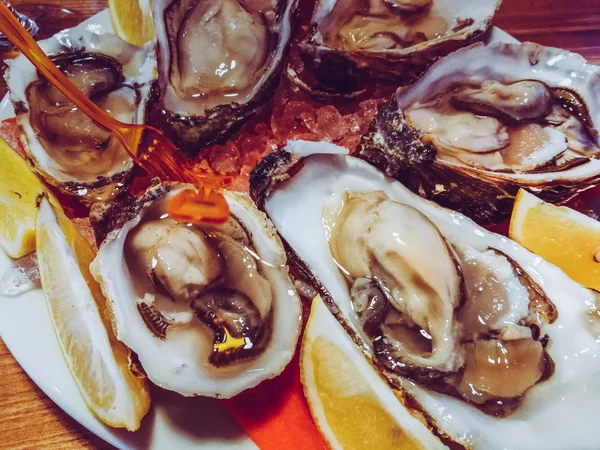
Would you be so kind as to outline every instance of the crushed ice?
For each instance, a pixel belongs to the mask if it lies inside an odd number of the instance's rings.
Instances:
[[[41,288],[40,276],[37,261],[37,255],[35,251],[25,256],[12,261],[11,265],[2,276],[0,279],[0,296],[13,297],[20,295],[31,290]]]

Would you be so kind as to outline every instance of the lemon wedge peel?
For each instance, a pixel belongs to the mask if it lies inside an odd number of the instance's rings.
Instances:
[[[574,280],[587,287],[600,290],[600,253],[600,222],[570,208],[547,203],[522,188],[517,194],[509,228],[509,237],[525,247],[561,269]]]
[[[39,200],[45,192],[53,204],[59,206],[58,202],[48,191],[44,183],[40,180],[27,163],[4,139],[0,138],[0,159],[2,163],[0,167],[0,248],[13,258],[19,258],[35,250],[36,241],[35,232],[35,225]]]
[[[446,448],[420,419],[412,415],[355,344],[318,296],[313,301],[301,348],[300,362],[302,383],[312,416],[317,426],[332,449],[358,450],[375,448],[418,449],[425,448],[429,449]]]
[[[155,39],[155,29],[152,15],[151,4],[151,0],[109,0],[108,5],[109,13],[115,34],[129,43],[140,46]]]
[[[117,340],[112,331],[106,303],[99,286],[89,273],[89,264],[94,256],[94,251],[68,218],[51,206],[47,199],[42,199],[37,220],[37,235],[38,257],[41,279],[52,324],[66,363],[86,404],[95,416],[108,425],[133,431],[139,428],[141,420],[149,409],[150,399],[147,382],[134,375],[129,368],[129,350]]]

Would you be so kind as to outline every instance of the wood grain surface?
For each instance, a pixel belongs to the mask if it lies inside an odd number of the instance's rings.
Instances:
[[[0,339],[0,449],[103,449],[111,447],[78,424],[63,412],[38,389],[11,356],[4,343]],[[519,39],[536,42],[546,45],[560,47],[580,53],[593,63],[600,64],[600,0],[505,0],[494,23]],[[36,17],[44,36],[48,36],[59,30],[76,24],[105,7],[105,1],[69,0],[45,0],[52,9],[38,9],[34,1],[12,1],[17,8]],[[12,52],[0,52],[1,60],[12,57]],[[4,95],[5,87],[3,79],[0,83],[0,94]]]

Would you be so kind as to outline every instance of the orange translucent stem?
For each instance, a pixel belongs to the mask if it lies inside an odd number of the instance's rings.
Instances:
[[[222,194],[214,190],[210,190],[208,194],[200,192],[200,196],[191,190],[184,190],[170,200],[167,211],[170,217],[182,222],[194,222],[199,221],[204,223],[208,222],[221,223],[227,220],[229,216],[229,207],[225,199]]]

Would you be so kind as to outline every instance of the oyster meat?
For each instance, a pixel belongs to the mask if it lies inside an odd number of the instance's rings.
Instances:
[[[91,203],[111,199],[127,184],[134,163],[119,142],[80,111],[44,78],[40,76],[33,65],[22,55],[15,59],[6,61],[9,67],[5,76],[21,133],[21,140],[34,167],[46,181],[67,194],[79,196],[84,202]],[[156,66],[156,60],[151,49],[132,45],[111,34],[102,32],[85,23],[74,28],[63,31],[39,44],[75,85],[97,104],[118,120],[129,123],[142,123],[144,116],[145,100],[149,92]]]
[[[147,122],[164,130],[177,146],[188,153],[196,154],[205,146],[223,139],[259,108],[275,89],[289,42],[297,0],[266,1],[254,0],[213,0],[202,2],[186,0],[156,0],[151,3],[155,22],[159,65],[159,76],[152,93],[153,100],[148,109]]]
[[[290,259],[318,288],[328,307],[368,358],[399,391],[408,409],[418,409],[438,435],[464,447],[477,449],[596,448],[600,442],[594,431],[594,412],[600,397],[600,385],[596,378],[600,371],[597,309],[599,295],[569,279],[562,271],[506,238],[487,231],[464,216],[419,197],[366,162],[346,155],[346,150],[330,144],[297,141],[288,144],[288,150],[275,153],[260,162],[251,179],[253,193],[291,249]]]
[[[489,28],[492,18],[501,0],[319,0],[314,9],[311,26],[308,35],[299,45],[306,66],[321,84],[321,89],[345,93],[357,91],[363,87],[366,80],[371,78],[388,78],[396,84],[408,81],[418,75],[434,60],[466,45]]]
[[[495,43],[487,46],[477,45],[459,50],[436,63],[420,80],[408,88],[399,90],[394,98],[382,107],[358,148],[356,155],[372,163],[407,185],[412,190],[479,220],[497,222],[507,217],[510,213],[516,192],[522,187],[551,202],[558,203],[566,201],[582,190],[595,186],[600,179],[600,105],[597,94],[600,84],[600,68],[590,65],[580,56],[564,50],[543,47],[532,43],[515,44]]]
[[[257,210],[248,196],[229,192],[225,193],[232,217],[224,224],[203,226],[180,223],[168,217],[166,210],[170,198],[190,186],[173,183],[152,186],[141,199],[119,198],[109,206],[99,204],[92,209],[92,219],[101,245],[91,268],[109,302],[116,336],[135,352],[149,379],[158,385],[186,396],[198,395],[228,398],[280,373],[293,356],[301,324],[301,304],[289,276],[283,246],[269,220]]]

